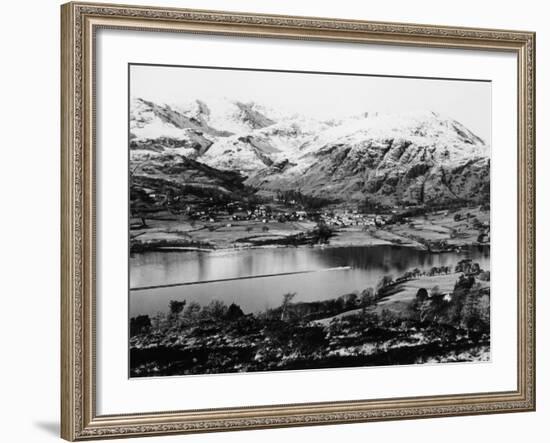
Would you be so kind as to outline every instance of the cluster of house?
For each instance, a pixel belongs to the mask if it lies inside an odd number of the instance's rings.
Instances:
[[[340,213],[330,213],[326,212],[321,215],[321,218],[327,225],[337,227],[359,226],[368,227],[370,226],[375,227],[380,227],[385,225],[389,222],[386,216],[374,214],[366,214],[360,213],[356,210],[352,211],[344,211]]]
[[[390,221],[391,215],[369,214],[360,213],[356,210],[326,211],[322,212],[318,211],[306,211],[302,209],[283,211],[274,210],[270,206],[262,204],[255,206],[245,207],[242,203],[234,202],[229,202],[220,207],[200,208],[187,206],[186,211],[187,215],[199,220],[207,222],[216,222],[222,215],[224,219],[227,215],[231,221],[253,221],[266,223],[271,222],[317,222],[321,221],[332,227],[340,228],[357,226],[366,227],[380,227],[392,222]]]
[[[377,227],[384,226],[388,221],[387,216],[372,214],[362,214],[357,211],[327,212],[309,212],[304,210],[286,211],[272,211],[269,206],[259,205],[253,209],[243,210],[239,207],[235,208],[236,212],[231,215],[231,219],[236,221],[241,220],[250,220],[261,221],[265,223],[269,221],[286,222],[292,222],[309,221],[313,222],[322,221],[329,226],[338,227],[361,226],[372,226]]]
[[[309,214],[305,211],[300,210],[289,212],[278,212],[272,211],[270,207],[265,205],[259,205],[250,209],[244,209],[241,207],[235,207],[231,214],[231,219],[235,221],[243,221],[247,220],[260,221],[264,223],[271,221],[283,222],[292,221],[305,221],[313,218],[313,214]]]

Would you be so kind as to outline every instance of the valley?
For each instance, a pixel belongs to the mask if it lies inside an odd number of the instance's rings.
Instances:
[[[134,97],[130,108],[129,223],[130,263],[130,373],[132,377],[475,361],[490,360],[490,146],[459,122],[434,112],[390,113],[365,112],[329,120],[286,114],[256,103],[223,99],[190,101],[173,106]]]
[[[489,186],[489,149],[481,139],[457,122],[432,113],[390,116],[367,113],[339,121],[317,121],[303,117],[279,115],[254,103],[224,102],[210,106],[202,101],[191,102],[179,109],[135,98],[131,111],[130,172],[131,220],[130,246],[132,251],[176,249],[202,249],[206,250],[271,246],[334,246],[396,244],[440,252],[474,244],[490,243]]]

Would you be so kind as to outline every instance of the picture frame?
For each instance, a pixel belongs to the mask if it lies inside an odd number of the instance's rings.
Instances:
[[[61,6],[62,35],[61,40],[62,113],[61,118],[61,269],[61,437],[70,441],[118,437],[129,437],[314,425],[530,411],[535,409],[535,34],[531,32],[302,17],[71,2]],[[169,406],[164,410],[137,412],[130,410],[109,414],[98,413],[98,324],[98,307],[104,302],[97,299],[97,260],[100,237],[97,230],[97,213],[102,210],[95,191],[107,172],[98,170],[97,144],[98,140],[97,117],[102,111],[97,105],[98,73],[96,63],[98,51],[97,35],[100,30],[113,30],[121,33],[140,32],[151,35],[216,36],[220,38],[252,38],[267,42],[317,42],[334,44],[375,45],[381,48],[421,48],[425,50],[466,50],[497,54],[506,53],[515,57],[517,88],[513,93],[517,100],[517,137],[515,141],[517,163],[517,214],[511,218],[517,222],[517,290],[509,289],[515,300],[517,325],[517,346],[515,350],[515,389],[462,392],[452,394],[381,397],[298,402],[290,400],[274,404],[251,404],[221,407],[211,406],[175,410]]]

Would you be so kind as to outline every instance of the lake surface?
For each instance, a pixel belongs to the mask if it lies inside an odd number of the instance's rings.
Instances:
[[[426,271],[434,266],[453,266],[460,260],[470,258],[479,263],[482,269],[490,270],[490,248],[474,246],[459,254],[454,252],[434,254],[411,248],[388,245],[375,246],[320,248],[314,247],[249,249],[207,252],[203,251],[149,252],[132,254],[130,261],[130,287],[135,288],[159,285],[186,283],[196,283],[183,286],[130,291],[130,316],[167,311],[170,300],[185,300],[206,304],[215,299],[221,300],[228,304],[237,303],[245,313],[260,311],[280,305],[284,293],[296,292],[295,302],[320,300],[334,298],[344,294],[375,286],[383,275],[397,276],[416,267]],[[318,271],[300,274],[252,278],[248,277],[302,271]],[[240,277],[236,280],[219,282],[208,281]],[[351,269],[326,269],[347,267]]]

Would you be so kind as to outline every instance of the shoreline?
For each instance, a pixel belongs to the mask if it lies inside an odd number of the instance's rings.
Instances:
[[[326,300],[288,302],[253,313],[245,313],[236,302],[205,304],[197,310],[184,310],[151,319],[149,315],[132,318],[134,330],[129,339],[133,377],[193,374],[206,370],[210,373],[238,372],[356,366],[380,366],[392,360],[393,364],[406,364],[434,362],[487,361],[490,357],[491,340],[489,312],[490,282],[481,277],[481,270],[466,279],[460,279],[461,272],[448,272],[441,267],[438,273],[409,278],[411,273],[407,272],[395,280],[378,289],[357,293],[346,293]],[[465,310],[461,307],[469,297],[475,302],[476,310]],[[419,301],[420,287],[424,288],[425,298]]]
[[[267,249],[303,248],[329,249],[355,247],[367,247],[390,246],[407,248],[424,251],[434,254],[457,253],[455,250],[437,251],[430,251],[425,245],[410,243],[397,243],[379,239],[379,241],[365,243],[359,244],[355,242],[351,243],[344,242],[336,244],[318,244],[284,245],[274,244],[246,246],[236,246],[231,248],[225,247],[214,247],[210,248],[200,247],[174,245],[145,247],[139,250],[130,252],[130,254],[142,254],[152,252],[202,252],[213,253],[217,252],[222,253],[248,250]],[[474,242],[470,243],[465,243],[457,244],[456,247],[465,248],[469,248],[477,246],[490,247],[490,243],[485,243]]]

